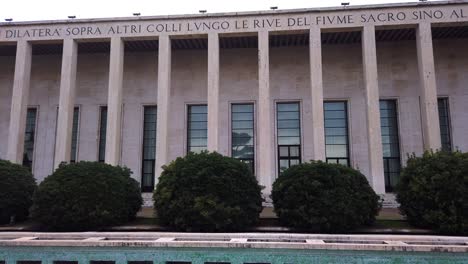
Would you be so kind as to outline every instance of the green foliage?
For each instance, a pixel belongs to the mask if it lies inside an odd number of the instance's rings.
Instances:
[[[364,175],[354,169],[339,164],[329,164],[319,161],[313,161],[291,167],[282,173],[274,183],[272,195],[275,211],[279,218],[281,223],[290,227],[316,232],[345,232],[364,224],[373,224],[376,215],[380,209],[380,198],[369,185]]]
[[[182,158],[178,158],[165,167],[160,177],[153,197],[154,205],[161,223],[177,230],[190,231],[233,231],[242,230],[256,223],[262,208],[261,189],[257,181],[250,171],[247,165],[233,158],[223,156],[217,153],[203,152],[199,154],[191,153]]]
[[[89,230],[124,223],[135,218],[136,214],[141,207],[142,201],[139,183],[130,177],[131,172],[129,169],[96,162],[80,162],[74,164],[62,165],[51,175],[46,178],[39,186],[38,190],[34,196],[34,203],[32,209],[32,216],[48,230],[68,231]]]
[[[5,224],[9,223],[12,216],[17,222],[27,218],[29,209],[32,204],[32,197],[36,187],[36,183],[34,178],[30,171],[26,167],[3,160],[0,160],[0,224]]]
[[[400,204],[400,210],[407,218],[410,223],[415,226],[425,228],[430,228],[444,234],[453,234],[464,235],[468,234],[468,153],[452,152],[425,152],[422,157],[411,156],[408,160],[407,165],[402,171],[400,181],[397,187],[397,200]]]

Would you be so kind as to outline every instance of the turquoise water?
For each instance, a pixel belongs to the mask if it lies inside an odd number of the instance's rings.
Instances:
[[[118,247],[21,247],[0,247],[0,264],[38,264],[30,261],[39,261],[43,264],[161,264],[165,263],[172,264],[178,263],[209,264],[225,263],[238,264],[250,263],[261,264],[268,263],[275,264],[336,263],[357,264],[364,263],[368,264],[377,263],[435,263],[468,264],[468,253],[420,252],[365,251],[317,250],[258,249],[247,248],[243,249],[210,248],[205,249],[197,248],[140,248]],[[72,263],[59,263],[62,261],[72,261]]]

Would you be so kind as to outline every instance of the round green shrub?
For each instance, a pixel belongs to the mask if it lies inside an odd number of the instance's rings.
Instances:
[[[273,184],[272,197],[276,214],[282,224],[293,228],[317,232],[328,232],[332,233],[345,232],[362,225],[368,225],[373,223],[376,215],[380,209],[380,199],[370,186],[365,176],[356,170],[342,165],[325,163],[320,161],[311,162],[293,166],[284,171]]]
[[[199,154],[190,153],[185,157],[180,157],[163,168],[164,170],[161,175],[153,196],[154,204],[160,223],[182,231],[233,231],[242,230],[256,223],[262,208],[261,188],[256,179],[245,164],[233,158],[223,156],[217,153],[203,152]]]
[[[397,187],[397,200],[400,204],[400,210],[407,218],[411,225],[419,227],[433,229],[443,234],[451,234],[464,235],[468,234],[468,153],[452,152],[425,152],[422,157],[415,157],[414,155],[408,159],[407,165],[402,171],[400,181]]]
[[[97,162],[80,162],[75,164],[60,165],[58,169],[41,183],[33,199],[32,215],[45,229],[61,231],[75,231],[96,229],[108,226],[121,224],[133,219],[140,208],[142,203],[141,193],[138,182],[130,177],[131,172],[129,169]]]
[[[8,224],[12,218],[16,221],[21,221],[27,218],[29,209],[32,204],[32,200],[33,194],[36,188],[36,183],[34,178],[30,171],[26,167],[3,160],[0,160],[0,224]]]

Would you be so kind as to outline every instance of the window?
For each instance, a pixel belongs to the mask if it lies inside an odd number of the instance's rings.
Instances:
[[[383,160],[385,180],[385,188],[386,192],[392,192],[399,180],[401,166],[400,157],[398,128],[397,107],[396,100],[380,100],[380,114],[381,130],[382,140]]]
[[[207,105],[188,105],[188,119],[187,152],[193,152],[198,153],[202,151],[207,149]]]
[[[156,152],[157,118],[157,106],[144,106],[144,118],[143,141],[143,152],[142,171],[142,175],[141,188],[143,192],[152,192],[154,189],[155,167]]]
[[[277,103],[277,130],[278,152],[278,164],[279,174],[291,166],[299,164],[301,161],[301,140],[300,107],[298,102],[294,102],[292,103]]]
[[[232,142],[231,147],[232,157],[236,158],[242,161],[247,164],[250,168],[253,173],[254,171],[254,106],[251,102],[246,104],[232,104],[231,111],[231,136]]]
[[[438,98],[438,104],[439,120],[440,124],[441,140],[441,146],[443,151],[451,151],[452,149],[451,135],[450,122],[450,118],[449,105],[448,98]]]
[[[326,163],[332,163],[341,164],[346,166],[350,166],[349,149],[348,124],[347,102],[343,101],[331,101],[327,102],[324,102],[324,119],[325,135],[326,157]]]
[[[70,159],[70,163],[75,163],[77,159],[78,145],[77,147],[79,132],[79,128],[78,130],[79,124],[79,116],[80,114],[79,107],[75,107],[74,109],[73,116],[72,133],[71,152]]]
[[[25,129],[24,148],[23,160],[22,164],[32,170],[33,156],[34,152],[35,134],[36,124],[37,108],[28,108],[27,110],[26,125]]]
[[[101,106],[100,109],[100,121],[99,136],[98,157],[98,161],[101,162],[105,162],[105,155],[106,141],[107,121],[107,106]]]

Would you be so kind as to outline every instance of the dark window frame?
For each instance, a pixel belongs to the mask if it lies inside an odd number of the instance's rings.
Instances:
[[[72,123],[72,128],[71,145],[70,152],[71,150],[70,157],[70,163],[76,163],[78,160],[79,143],[81,114],[81,107],[79,106],[74,106],[73,110]],[[76,125],[76,133],[75,132],[75,112],[77,112]],[[74,134],[76,134],[76,136],[74,141],[74,139]],[[76,150],[73,152],[73,148]],[[75,157],[73,158],[73,153]]]
[[[395,143],[382,143],[382,147],[385,144],[393,144],[397,146],[398,150],[398,156],[390,155],[392,156],[384,156],[383,152],[383,162],[385,185],[385,192],[389,193],[393,192],[396,184],[397,183],[391,184],[392,180],[391,181],[390,175],[395,173],[398,174],[396,182],[398,182],[400,177],[401,169],[401,163],[402,165],[401,159],[402,155],[401,154],[401,145],[399,125],[399,113],[398,111],[399,107],[398,100],[390,98],[386,99],[379,99],[379,108],[380,126],[382,131],[382,127],[383,129],[382,123],[382,119],[387,117],[382,117],[382,109],[380,103],[384,101],[391,102],[394,104],[394,117],[395,121],[394,126],[395,124],[394,130],[396,131],[395,135],[384,135],[389,137],[390,138],[396,138],[397,142]],[[392,161],[396,161],[398,165],[397,164],[398,170],[396,171],[390,171],[390,164]],[[382,132],[381,133],[381,140],[383,136],[384,136]],[[385,127],[390,127],[389,125]]]
[[[99,135],[98,142],[98,162],[105,162],[105,151],[107,139],[107,134],[106,136],[107,130],[107,121],[108,115],[107,117],[108,111],[108,107],[104,105],[99,107],[99,130],[98,137]],[[105,112],[105,123],[103,122],[104,114]]]
[[[252,139],[253,157],[251,158],[235,158],[237,159],[243,162],[244,162],[248,165],[254,175],[255,171],[256,161],[255,163],[256,155],[256,124],[255,126],[256,118],[256,112],[255,103],[253,102],[236,102],[230,104],[230,121],[231,128],[230,126],[231,138],[230,145],[231,157],[233,157],[233,150],[234,146],[233,142],[234,136],[233,137],[234,126],[234,122],[240,120],[234,120],[232,116],[233,116],[233,106],[240,105],[251,105],[252,107],[252,113],[251,111],[252,117]],[[239,113],[251,113],[249,112],[236,112]],[[237,145],[240,146],[251,146],[249,145]]]
[[[156,158],[157,130],[157,105],[143,105],[143,118],[142,141],[142,152],[141,175],[141,181],[140,183],[142,192],[153,192],[155,185]],[[150,108],[154,108],[156,112],[156,117],[154,127],[155,125],[154,134],[155,132],[154,139],[154,146],[145,146],[145,140],[150,140],[144,136],[146,131],[151,131],[154,129],[147,129],[146,125],[154,122],[146,122],[146,113],[147,109],[152,109]],[[148,148],[151,147],[154,149],[154,159],[145,157],[145,148]],[[147,186],[144,185],[145,181],[144,178],[147,174],[151,175],[151,184]],[[145,164],[149,162],[151,165],[151,172],[145,172]]]
[[[439,123],[441,142],[441,150],[451,152],[453,149],[453,143],[452,130],[451,123],[450,106],[450,102],[449,97],[438,97],[437,99],[438,103]],[[445,117],[447,122],[443,125],[441,121],[441,102],[443,102],[445,109],[444,113],[444,117]],[[448,128],[447,129],[446,140],[445,140],[444,139],[442,131],[443,126]],[[444,144],[445,141],[448,143]]]
[[[36,135],[37,135],[38,117],[39,107],[37,106],[28,106],[27,109],[26,119],[25,132],[24,139],[23,156],[22,165],[29,168],[30,171],[32,172],[34,164],[35,155]],[[30,161],[26,160],[27,156],[27,147],[28,149],[27,142],[27,138],[31,138],[32,140],[32,156]],[[34,111],[34,122],[31,131],[28,131],[29,126],[29,115],[30,111]],[[27,134],[33,134],[31,135],[27,136],[29,135]]]
[[[200,131],[205,130],[208,134],[208,105],[206,104],[201,103],[199,104],[188,104],[186,110],[187,108],[187,116],[186,114],[187,119],[186,123],[187,127],[186,132],[186,141],[187,139],[186,146],[186,152],[187,154],[194,151],[191,150],[192,147],[201,148],[206,148],[203,150],[208,150],[208,135],[205,137],[190,137],[190,135],[191,131],[196,130]],[[191,121],[191,116],[192,112],[191,111],[191,107],[195,107],[198,106],[202,106],[206,107],[206,117],[207,121]],[[205,146],[199,145],[201,146],[191,146],[191,139],[194,139],[192,138],[199,139],[206,138],[206,144]],[[206,129],[192,129],[191,127],[191,123],[193,122],[202,123],[206,123]],[[195,113],[198,114],[205,114],[203,113]]]
[[[279,176],[282,173],[281,168],[281,160],[288,160],[288,169],[291,165],[291,160],[299,160],[298,164],[302,164],[302,114],[301,112],[302,108],[300,99],[288,101],[277,101],[275,104],[276,134],[277,164],[277,171]],[[297,104],[298,108],[297,113],[298,113],[298,128],[288,128],[291,129],[298,129],[299,135],[297,136],[299,139],[299,144],[286,144],[280,145],[279,140],[279,129],[280,129],[278,125],[279,121],[278,116],[279,111],[277,106],[282,104]],[[288,147],[288,156],[281,156],[280,151],[282,147]],[[291,156],[291,148],[298,147],[298,155],[294,156]],[[295,112],[297,111],[286,111],[289,112]],[[290,120],[295,120],[294,118]]]
[[[323,101],[324,111],[324,125],[325,155],[325,159],[326,163],[339,164],[345,165],[339,162],[343,160],[347,162],[345,166],[351,167],[351,159],[350,150],[351,144],[350,137],[349,114],[348,100],[325,100]],[[327,156],[326,150],[326,146],[329,145],[344,145],[342,144],[327,144],[326,126],[325,125],[326,120],[325,109],[325,104],[328,103],[344,103],[345,121],[344,127],[346,132],[346,144],[344,144],[346,147],[346,153],[347,157]],[[336,162],[331,162],[331,161],[335,161]]]

